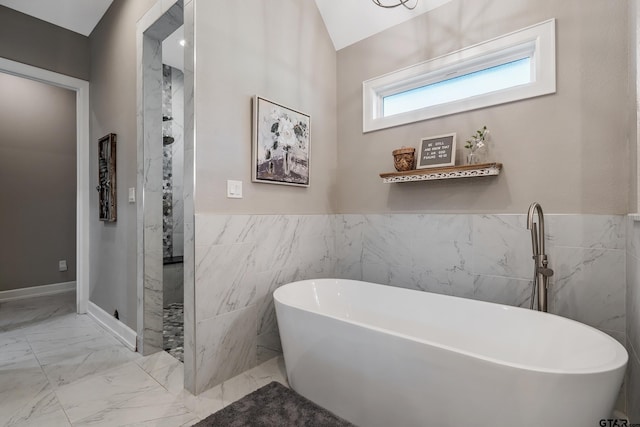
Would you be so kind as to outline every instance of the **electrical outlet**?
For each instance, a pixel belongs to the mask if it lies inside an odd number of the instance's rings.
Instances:
[[[62,272],[67,271],[67,261],[65,260],[60,260],[59,263],[59,271]]]

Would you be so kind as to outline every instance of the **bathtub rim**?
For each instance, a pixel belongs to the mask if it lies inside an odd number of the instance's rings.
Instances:
[[[274,303],[301,311],[310,313],[376,331],[381,333],[390,334],[416,342],[484,361],[489,363],[507,366],[512,368],[547,374],[580,375],[605,373],[627,368],[629,356],[627,350],[619,341],[601,330],[581,322],[551,313],[544,313],[520,307],[512,306],[467,298],[397,287],[370,282],[350,279],[322,278],[324,279],[306,279],[287,283],[281,286],[273,292]],[[615,355],[611,361],[594,368],[577,368],[570,371],[565,369],[541,367],[514,362],[487,356],[446,345],[388,329],[318,311],[311,311],[300,305],[283,302],[279,296],[295,285],[308,284],[319,281],[340,282],[350,282],[394,289],[401,292],[422,292],[447,299],[461,299],[471,301],[475,303],[501,307],[510,311],[525,311],[534,316],[554,316],[556,321],[565,322],[587,329],[592,333],[598,334],[611,342],[615,350]]]

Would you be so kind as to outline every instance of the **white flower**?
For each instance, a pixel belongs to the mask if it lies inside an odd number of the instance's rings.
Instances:
[[[296,136],[294,131],[294,127],[293,123],[289,120],[285,118],[281,118],[279,124],[278,130],[279,134],[279,141],[283,149],[288,150],[296,144]]]

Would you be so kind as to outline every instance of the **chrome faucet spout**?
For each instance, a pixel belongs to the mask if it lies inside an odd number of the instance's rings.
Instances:
[[[544,216],[540,203],[534,202],[529,207],[527,218],[527,229],[531,230],[532,248],[534,264],[534,278],[531,299],[532,310],[537,289],[538,299],[538,303],[537,307],[539,311],[547,312],[547,298],[548,278],[554,274],[553,270],[548,267],[548,260],[545,251],[545,239]],[[533,221],[537,215],[537,223]]]

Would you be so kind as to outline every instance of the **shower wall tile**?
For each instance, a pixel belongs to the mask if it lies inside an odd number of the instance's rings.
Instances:
[[[640,423],[640,377],[640,254],[640,222],[635,221],[631,216],[627,216],[627,238],[626,269],[627,273],[626,294],[626,325],[627,347],[629,358],[626,381],[627,393],[627,414],[631,423]]]
[[[174,230],[173,239],[173,250],[174,256],[184,256],[184,234],[183,232],[179,232],[179,233]]]
[[[517,306],[529,307],[533,272],[530,232],[526,228],[526,215],[424,215],[398,214],[394,215],[350,215],[338,216],[336,232],[337,273],[340,278],[358,278],[358,272],[361,267],[363,280],[378,283]],[[549,305],[551,311],[597,327],[612,334],[624,333],[625,327],[625,217],[613,215],[546,215],[548,251],[550,266],[557,271],[551,282]],[[362,240],[362,252],[357,244]]]
[[[473,215],[473,265],[472,270],[474,274],[526,279],[531,278],[532,274],[531,251],[531,238],[529,233],[526,229],[526,217],[522,215]]]
[[[411,244],[412,234],[417,223],[417,215],[365,215],[363,232],[362,267],[363,280],[371,282],[403,287],[415,288],[416,284],[412,283],[411,272],[412,259]]]
[[[640,423],[640,404],[637,403],[640,402],[640,359],[638,353],[632,349],[629,353],[628,375],[626,379],[627,391],[627,408],[628,412],[627,414],[631,424],[635,424]]]
[[[471,297],[473,290],[473,278],[470,267],[472,256],[472,217],[467,215],[365,215],[361,226],[357,219],[352,221],[357,227],[343,221],[342,226],[348,229],[353,228],[362,234],[362,256],[357,252],[351,256],[342,253],[352,247],[347,241],[338,249],[340,258],[351,260],[349,267],[352,271],[357,271],[358,265],[353,261],[362,258],[362,280],[395,286],[459,296]]]
[[[169,264],[163,265],[163,308],[174,303],[183,303],[184,299],[184,291],[183,282],[184,272],[183,263],[177,263],[173,264]]]
[[[529,307],[532,275],[531,242],[525,215],[366,214],[332,215],[216,215],[198,214],[196,218],[196,319],[198,326],[196,352],[198,357],[196,377],[200,387],[214,385],[235,369],[213,362],[201,367],[205,360],[240,360],[247,364],[265,360],[280,350],[272,293],[280,286],[296,280],[329,277],[354,279],[522,307]],[[547,215],[550,266],[556,270],[550,292],[550,310],[597,327],[617,337],[625,338],[625,219],[619,216],[575,215]],[[238,317],[241,326],[233,330],[237,346],[218,346],[229,319]],[[246,317],[251,312],[252,328]]]
[[[207,247],[196,247],[196,282],[198,286],[197,290],[196,311],[199,320],[203,320],[247,307],[252,303],[256,292],[255,279],[255,263],[254,259],[255,245],[250,242],[230,245],[218,245]]]
[[[196,359],[197,372],[196,377],[196,394],[223,382],[257,365],[257,337],[256,333],[257,327],[257,310],[255,305],[247,308],[198,322],[196,329],[198,348]]]
[[[472,262],[473,253],[472,238],[472,215],[417,215],[416,220],[411,222],[417,227],[413,230],[411,244],[411,267],[413,282],[418,289],[455,296],[471,297],[473,293],[473,278],[470,267]]]
[[[550,311],[601,329],[621,332],[625,331],[625,289],[626,285],[625,270],[625,251],[619,250],[609,250],[557,247],[550,250],[551,265],[555,272],[551,280],[550,295],[551,306]]]
[[[636,258],[640,258],[640,221],[636,221],[628,215],[627,220],[627,251]]]
[[[551,246],[561,246],[600,249],[618,249],[622,250],[626,249],[625,232],[626,228],[624,216],[616,215],[546,215],[545,220],[547,243]]]
[[[257,271],[266,271],[274,269],[283,269],[295,265],[299,260],[299,251],[304,244],[316,244],[302,239],[305,237],[301,234],[301,229],[300,216],[294,215],[290,216],[280,215],[262,216],[256,218],[256,225],[254,229],[256,249],[255,260]]]
[[[173,225],[174,245],[174,256],[181,256],[183,252],[176,253],[175,249],[177,244],[177,235],[184,233],[184,201],[182,197],[183,187],[175,185],[175,176],[174,174],[173,196],[172,194],[173,204],[172,208],[173,218]],[[175,163],[175,158],[173,160]]]
[[[627,265],[626,263],[627,277],[626,312],[627,317],[626,332],[629,343],[636,351],[640,351],[640,260],[634,256],[627,252]]]
[[[185,56],[184,79],[184,174],[183,191],[184,213],[184,257],[185,261],[184,268],[184,380],[185,389],[194,394],[195,389],[197,369],[195,361],[196,357],[195,284],[195,235],[194,188],[195,184],[194,173],[195,156],[194,145],[194,125],[195,121],[194,100],[194,82],[195,36],[194,32],[195,6],[193,0],[186,0],[184,4]]]
[[[276,331],[258,335],[257,340],[257,344],[258,348],[257,353],[257,363],[261,364],[274,357],[278,356],[282,354],[282,345],[281,345],[279,333]]]
[[[344,279],[363,280],[363,258],[364,254],[363,249],[364,230],[365,224],[364,215],[335,215],[336,270],[336,276]]]
[[[473,294],[472,299],[501,304],[526,308],[530,307],[532,281],[526,280],[494,276],[475,276],[473,287]]]
[[[221,319],[252,312],[253,320],[252,328],[243,327],[233,332],[242,335],[242,344],[219,347],[215,356],[221,361],[238,359],[254,366],[258,361],[277,354],[280,348],[273,298],[273,293],[279,286],[297,280],[324,277],[334,277],[336,268],[334,218],[327,215],[219,215],[197,214],[196,219],[196,304],[195,311],[198,338],[207,333],[219,340],[220,332],[209,330],[225,322]],[[202,359],[201,354],[212,351],[210,347],[217,345],[218,341],[197,339],[196,343],[198,387],[207,387],[221,382],[238,373],[220,363],[220,365],[201,366],[205,359],[214,357],[210,355]]]
[[[240,243],[255,240],[255,235],[254,231],[255,223],[255,216],[245,215],[206,215],[202,214],[197,216],[198,230],[196,237],[196,245],[201,247],[215,245]]]

